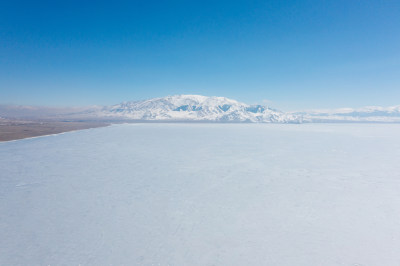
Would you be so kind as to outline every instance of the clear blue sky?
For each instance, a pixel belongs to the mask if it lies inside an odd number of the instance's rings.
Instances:
[[[375,105],[400,105],[400,1],[339,0],[259,1],[206,1],[92,1],[22,1],[14,0],[0,2],[0,103],[43,105],[73,105],[112,104],[128,100],[136,100],[176,94],[198,94],[230,97],[248,103],[259,103],[268,102],[271,106],[285,110],[312,108]]]

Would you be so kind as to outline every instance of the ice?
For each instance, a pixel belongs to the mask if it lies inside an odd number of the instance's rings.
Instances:
[[[126,124],[4,143],[0,145],[0,265],[306,265],[400,265],[400,125],[395,124],[168,124]]]

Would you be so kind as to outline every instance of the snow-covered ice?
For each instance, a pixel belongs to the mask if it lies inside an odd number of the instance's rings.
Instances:
[[[4,143],[0,143],[0,265],[281,265],[400,265],[400,124],[130,124],[126,124]]]

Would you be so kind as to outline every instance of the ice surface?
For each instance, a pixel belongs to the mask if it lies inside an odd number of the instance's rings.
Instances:
[[[313,124],[291,125],[263,124],[127,124],[4,143],[0,145],[0,265],[262,265],[400,265],[400,124]]]

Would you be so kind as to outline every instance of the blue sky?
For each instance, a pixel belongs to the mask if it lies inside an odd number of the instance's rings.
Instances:
[[[128,100],[136,100],[178,94],[194,94],[225,96],[249,103],[267,103],[274,107],[286,110],[306,109],[311,108],[358,107],[368,105],[400,105],[400,1],[339,0],[263,1],[93,1],[23,1],[13,0],[0,2],[0,103],[7,104],[55,105],[73,105],[112,104]]]

